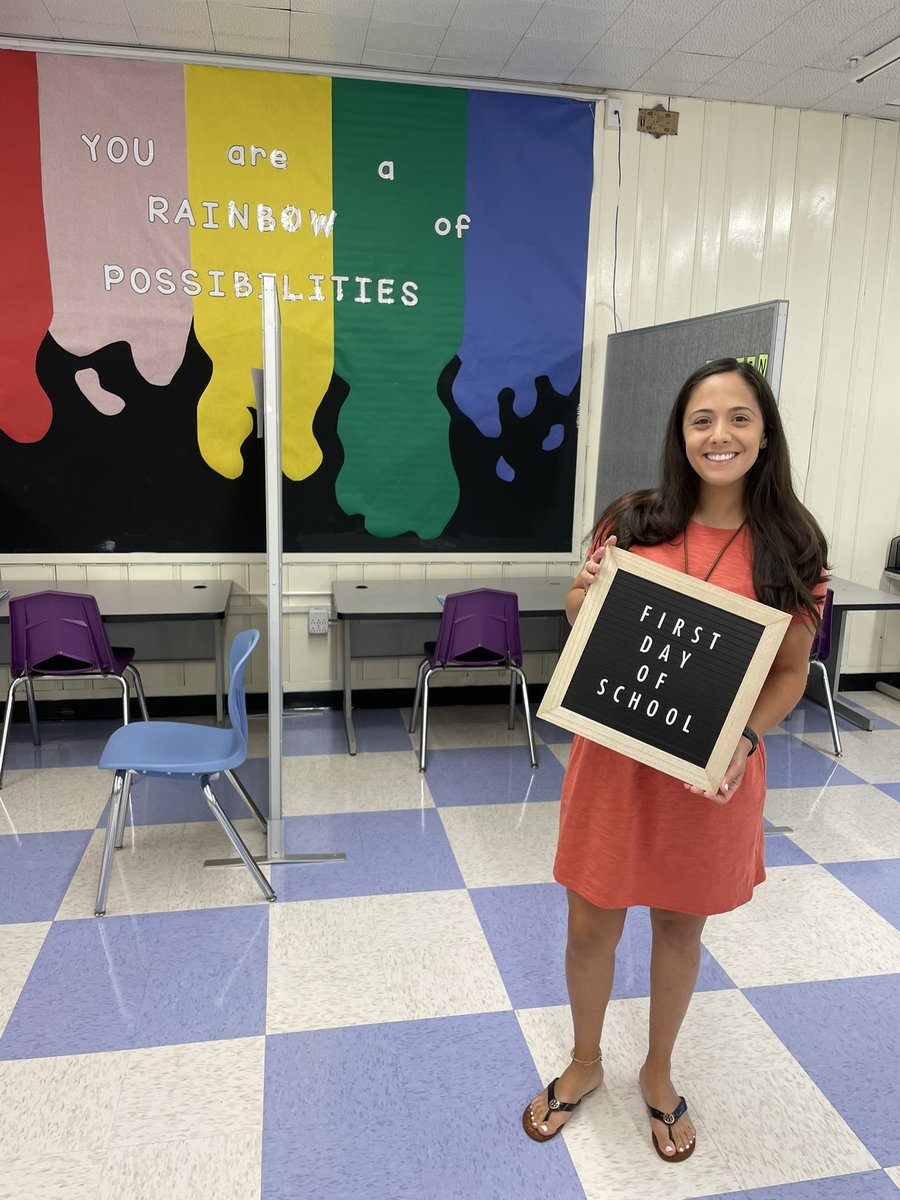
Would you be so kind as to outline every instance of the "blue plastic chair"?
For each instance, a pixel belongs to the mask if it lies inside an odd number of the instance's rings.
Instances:
[[[244,677],[247,660],[259,640],[259,630],[251,629],[236,634],[231,647],[228,710],[231,729],[185,723],[157,721],[124,726],[115,731],[106,744],[99,763],[100,769],[113,769],[115,773],[110,800],[108,822],[102,857],[95,916],[105,915],[113,849],[122,847],[133,774],[176,778],[197,778],[212,812],[268,901],[276,900],[275,893],[233,825],[221,808],[211,787],[210,778],[220,772],[224,773],[264,831],[268,823],[234,772],[247,758],[248,726]]]
[[[537,767],[526,680],[524,673],[517,597],[515,593],[488,588],[478,588],[465,592],[450,594],[445,599],[437,641],[424,644],[424,658],[419,665],[409,727],[410,734],[414,731],[420,700],[422,704],[422,720],[419,769],[425,771],[428,716],[429,683],[433,675],[439,670],[506,670],[510,670],[509,729],[515,728],[515,692],[517,679],[521,686],[532,769]]]

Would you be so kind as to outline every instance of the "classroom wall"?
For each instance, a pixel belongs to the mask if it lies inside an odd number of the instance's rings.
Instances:
[[[834,573],[871,586],[881,586],[887,543],[900,529],[900,406],[896,398],[900,353],[896,314],[900,311],[900,218],[897,123],[833,114],[683,99],[670,102],[680,113],[679,134],[659,139],[636,132],[637,109],[667,98],[625,94],[622,136],[598,126],[582,415],[583,461],[578,483],[579,535],[591,524],[606,339],[613,330],[613,277],[619,329],[635,328],[781,297],[790,302],[781,405],[792,448],[798,490],[830,538]],[[331,691],[340,685],[340,636],[335,626],[326,638],[308,636],[306,610],[327,602],[333,579],[569,574],[576,559],[547,562],[419,562],[380,558],[367,561],[286,562],[285,689],[289,692]],[[228,635],[251,622],[264,623],[265,565],[258,559],[177,562],[152,556],[49,562],[31,554],[0,562],[1,577],[55,579],[79,585],[110,578],[231,578],[235,585]],[[900,669],[900,619],[861,614],[851,619],[844,667],[851,672]],[[211,664],[148,664],[142,671],[149,695],[208,694],[213,690]],[[357,663],[355,686],[375,688],[413,682],[414,660]],[[554,657],[538,655],[526,665],[533,680],[548,679]],[[264,691],[265,655],[256,653],[250,688]],[[64,692],[84,691],[83,685],[66,685]]]

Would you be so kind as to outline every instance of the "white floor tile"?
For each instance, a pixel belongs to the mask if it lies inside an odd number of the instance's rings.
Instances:
[[[49,1155],[57,1155],[106,1149],[114,1124],[116,1106],[127,1063],[125,1052],[115,1052],[0,1062],[0,1141],[4,1154],[27,1160]]]
[[[893,858],[900,857],[900,803],[871,785],[771,790],[766,797],[766,817],[776,824],[786,824],[792,828],[791,840],[818,862],[830,862]]]
[[[283,811],[285,816],[417,809],[434,805],[423,773],[419,771],[417,759],[407,751],[395,752],[373,752],[352,756],[348,754],[313,756],[305,755],[284,758],[282,779]]]
[[[0,1036],[4,1030],[50,927],[48,922],[0,925]]]
[[[114,852],[106,910],[114,915],[234,906],[266,901],[244,865],[208,869],[202,865],[207,858],[237,858],[229,841],[216,821],[178,824],[128,827],[123,848]],[[94,915],[101,856],[105,830],[95,831],[58,911],[57,920],[82,918]],[[249,819],[233,822],[245,843],[254,855],[265,855],[265,836],[255,821]]]
[[[261,1173],[261,1135],[243,1132],[196,1140],[171,1140],[135,1147],[116,1147],[107,1156],[96,1200],[199,1200],[203,1198],[218,1200],[259,1200]]]
[[[110,790],[110,774],[100,771],[94,766],[45,769],[9,770],[4,772],[3,790],[0,794],[0,834],[24,834],[95,828],[100,817]]]
[[[261,1036],[221,1041],[152,1047],[126,1052],[126,1069],[116,1109],[114,1145],[120,1148],[182,1139],[203,1141],[212,1133],[227,1130],[229,1135],[244,1134],[258,1135],[262,1128],[265,1040]]]
[[[440,705],[432,702],[429,706],[427,750],[466,748],[497,747],[528,745],[527,730],[523,712],[517,707],[514,730],[508,729],[508,707],[505,703],[481,705]],[[421,724],[421,707],[413,738],[418,749]]]
[[[549,746],[551,751],[564,767],[568,765],[571,749],[571,743],[556,743]]]
[[[97,1150],[54,1154],[46,1154],[31,1158],[0,1159],[0,1200],[89,1200],[94,1200],[97,1194],[105,1160],[105,1151]]]
[[[835,761],[868,783],[900,782],[900,729],[893,730],[855,731],[841,731],[843,757]],[[833,746],[830,733],[803,735],[803,741],[826,753],[833,753]]]
[[[871,690],[849,691],[840,693],[844,698],[881,716],[895,723],[900,726],[900,701],[881,692],[876,689]]]
[[[509,1009],[509,1000],[468,894],[463,891],[433,892],[279,904],[272,908],[270,920],[267,1033],[275,1033]]]
[[[704,944],[739,987],[757,986],[900,972],[900,933],[821,866],[795,866],[769,869],[767,881],[757,888],[752,902],[732,912],[709,919],[704,930]]]
[[[900,1191],[900,1166],[886,1168],[886,1173]]]
[[[524,804],[468,805],[440,808],[439,813],[466,885],[470,888],[551,882],[558,832],[559,802],[549,801]]]

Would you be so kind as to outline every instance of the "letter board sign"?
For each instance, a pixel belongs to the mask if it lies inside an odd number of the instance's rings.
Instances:
[[[790,615],[611,546],[606,550],[596,583],[591,585],[538,711],[540,717],[687,782],[716,792],[790,621]]]

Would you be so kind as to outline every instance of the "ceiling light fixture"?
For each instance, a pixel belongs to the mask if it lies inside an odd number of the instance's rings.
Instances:
[[[853,56],[846,61],[852,72],[855,82],[860,83],[894,63],[900,61],[900,36],[889,42],[877,50],[865,56]]]

